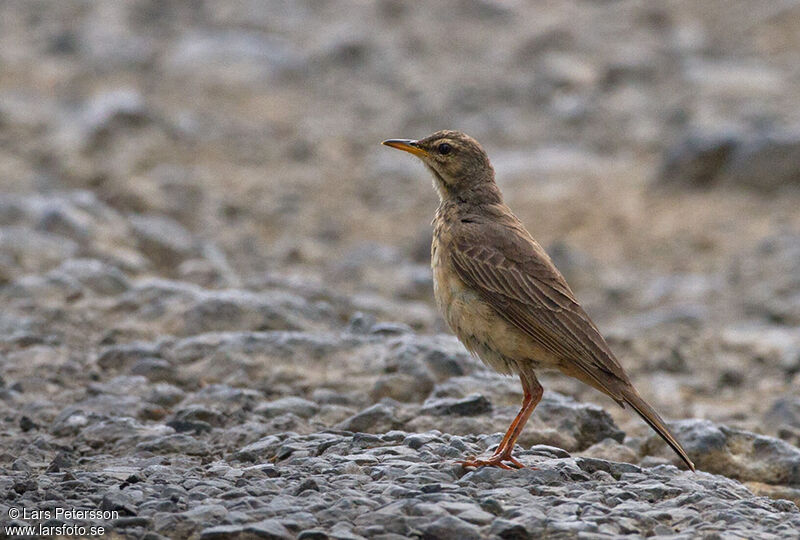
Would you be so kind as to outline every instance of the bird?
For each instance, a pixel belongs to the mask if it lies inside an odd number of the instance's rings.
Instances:
[[[693,472],[695,467],[685,450],[656,411],[639,393],[596,326],[579,303],[571,289],[546,252],[505,204],[487,153],[475,139],[459,131],[443,130],[421,139],[386,139],[381,144],[413,154],[420,159],[431,174],[439,202],[432,224],[431,262],[435,300],[445,322],[465,347],[488,367],[503,374],[519,376],[523,391],[522,406],[493,454],[485,458],[469,456],[459,462],[464,468],[497,467],[508,469],[525,467],[512,454],[516,441],[543,394],[543,388],[536,377],[538,372],[554,370],[575,378],[606,394],[623,407],[630,406],[675,452]]]

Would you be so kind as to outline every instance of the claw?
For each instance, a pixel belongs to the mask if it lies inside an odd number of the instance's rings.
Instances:
[[[470,467],[475,468],[479,468],[487,466],[491,466],[498,467],[504,469],[510,469],[512,468],[501,461],[491,458],[489,459],[474,459],[462,460],[455,462],[466,468]]]
[[[487,466],[497,467],[508,470],[514,468],[526,468],[523,464],[510,455],[500,454],[496,454],[487,459],[478,459],[474,456],[470,456],[466,459],[455,462],[466,468],[468,467],[479,468]],[[513,467],[503,462],[506,461],[511,463],[515,466]]]
[[[526,468],[524,464],[523,464],[518,460],[509,454],[508,456],[504,456],[504,460],[509,462],[513,464],[516,468],[521,469],[522,469]]]

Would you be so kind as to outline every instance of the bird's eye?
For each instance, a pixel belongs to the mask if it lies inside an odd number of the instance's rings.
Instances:
[[[440,143],[437,148],[437,150],[440,154],[445,155],[449,154],[452,150],[452,148],[450,144],[446,143]]]

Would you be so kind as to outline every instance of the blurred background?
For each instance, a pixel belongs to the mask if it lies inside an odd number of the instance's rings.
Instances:
[[[443,128],[464,130],[482,142],[492,158],[505,199],[552,256],[641,388],[667,416],[710,418],[800,441],[800,238],[800,1],[529,1],[451,0],[439,2],[304,0],[163,1],[5,1],[0,4],[0,291],[5,307],[0,316],[9,380],[25,380],[31,365],[60,369],[103,346],[202,331],[314,327],[314,317],[298,322],[291,311],[266,314],[226,297],[192,311],[169,303],[179,290],[232,290],[296,295],[329,311],[329,328],[352,328],[365,319],[428,334],[446,331],[433,305],[429,264],[430,221],[437,204],[427,173],[415,159],[379,145],[388,137],[418,138]],[[598,393],[557,377],[546,386],[607,405]],[[171,280],[171,293],[151,288],[126,296],[133,282]]]

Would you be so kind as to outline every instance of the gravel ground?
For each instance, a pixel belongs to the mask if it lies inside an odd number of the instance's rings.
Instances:
[[[104,527],[109,538],[563,538],[636,537],[781,538],[800,530],[800,121],[798,114],[800,9],[795,2],[588,2],[537,3],[454,0],[417,6],[404,2],[101,2],[65,1],[0,2],[0,442],[0,525]],[[488,371],[447,332],[432,303],[428,242],[435,197],[421,166],[378,145],[386,137],[419,137],[441,128],[462,128],[486,143],[508,202],[549,251],[645,396],[662,412],[700,470],[691,474],[641,420],[578,382],[545,374],[545,396],[519,440],[517,455],[530,469],[465,471],[454,461],[491,450],[520,407],[519,382]],[[57,508],[107,512],[99,518],[63,517]]]

